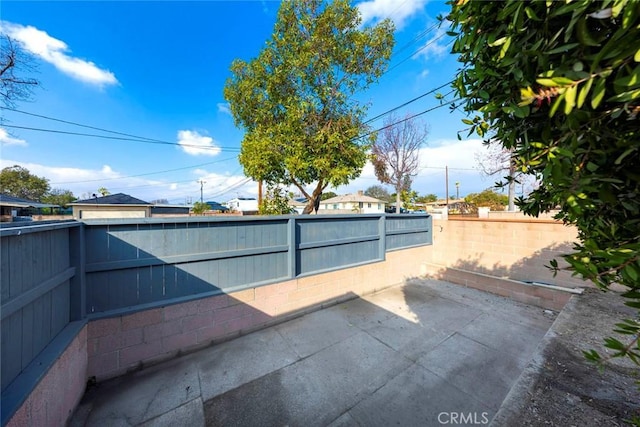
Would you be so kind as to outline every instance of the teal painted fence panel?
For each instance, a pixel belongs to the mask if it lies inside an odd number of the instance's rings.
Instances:
[[[70,280],[74,273],[70,259],[70,227],[79,227],[79,224],[62,223],[57,225],[50,225],[10,227],[0,229],[1,260],[0,264],[2,317],[1,328],[1,347],[2,373],[1,385],[3,391],[60,332],[70,323]]]
[[[427,214],[392,214],[387,216],[386,221],[386,250],[388,251],[417,246],[432,245],[432,217]]]

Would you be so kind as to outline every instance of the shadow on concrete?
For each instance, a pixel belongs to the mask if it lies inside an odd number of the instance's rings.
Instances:
[[[88,391],[70,425],[113,425],[124,422],[130,425],[311,425],[440,425],[462,417],[484,423],[493,417],[552,321],[537,309],[496,296],[438,281],[407,279],[406,284],[362,297],[346,294],[350,300],[199,351],[101,384]],[[239,300],[235,306],[247,307]]]
[[[520,281],[531,282],[567,287],[580,286],[593,286],[588,282],[582,281],[580,277],[572,277],[571,272],[562,268],[569,266],[561,256],[572,253],[573,243],[565,242],[551,245],[536,251],[529,256],[525,257],[510,265],[497,262],[492,265],[488,266],[483,262],[483,252],[479,253],[476,258],[458,259],[451,267],[473,272]],[[549,267],[551,260],[556,260],[561,268],[556,276]]]

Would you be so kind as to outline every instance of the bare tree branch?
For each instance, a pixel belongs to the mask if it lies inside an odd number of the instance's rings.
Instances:
[[[36,72],[36,68],[34,65],[33,58],[27,54],[20,48],[16,42],[7,35],[4,34],[0,36],[0,96],[3,106],[7,108],[15,108],[16,101],[25,101],[31,98],[33,88],[40,84],[35,78],[25,77],[22,75]]]
[[[419,164],[419,149],[426,144],[428,129],[424,123],[417,119],[406,120],[394,125],[398,120],[395,115],[390,115],[385,121],[385,128],[372,147],[372,160],[376,176],[380,182],[393,185],[396,191],[396,213],[400,212],[400,203],[402,191],[410,189],[413,178],[417,172]],[[410,117],[409,113],[406,117]]]

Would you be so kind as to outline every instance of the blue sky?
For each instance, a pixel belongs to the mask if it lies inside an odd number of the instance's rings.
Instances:
[[[237,196],[255,197],[258,186],[244,176],[237,157],[244,132],[234,126],[222,93],[233,59],[249,60],[256,56],[272,32],[279,3],[274,1],[118,2],[58,2],[2,1],[2,29],[33,54],[41,87],[35,90],[31,101],[16,103],[17,112],[2,110],[0,166],[22,165],[35,174],[48,178],[53,188],[71,189],[77,197],[95,192],[102,186],[113,192],[123,192],[144,200],[167,199],[172,203],[199,200],[201,180],[205,199],[223,202]],[[396,23],[396,51],[390,63],[391,70],[358,99],[370,105],[369,118],[378,115],[451,80],[459,64],[448,53],[451,39],[434,26],[436,16],[449,10],[445,2],[414,0],[376,0],[356,2],[366,26],[389,17]],[[421,194],[433,193],[445,196],[444,167],[448,165],[450,194],[455,194],[455,182],[459,180],[461,195],[489,188],[496,179],[481,177],[473,155],[483,149],[478,139],[458,141],[456,135],[463,127],[461,113],[442,107],[420,117],[430,128],[428,144],[421,152],[421,167],[412,187]],[[23,127],[120,137],[120,135],[47,119],[51,118],[172,144],[156,144],[99,138],[17,128]],[[379,184],[368,164],[360,178],[334,191],[342,195]],[[419,113],[439,104],[432,94],[399,110],[396,114]],[[383,126],[383,118],[371,124],[375,128]]]

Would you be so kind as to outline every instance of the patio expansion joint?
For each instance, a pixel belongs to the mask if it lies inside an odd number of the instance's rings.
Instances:
[[[472,400],[480,404],[489,406],[492,410],[497,411],[500,405],[498,407],[494,407],[486,402],[483,401],[464,390],[460,388],[454,384],[445,377],[442,376],[421,364],[416,361],[416,365],[417,365],[423,369],[434,375],[442,380],[451,387],[462,393]]]

